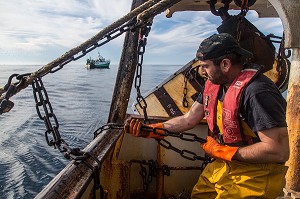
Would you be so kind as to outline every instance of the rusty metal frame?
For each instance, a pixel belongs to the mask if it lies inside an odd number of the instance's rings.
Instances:
[[[69,199],[80,198],[92,180],[93,178],[91,169],[86,166],[83,162],[78,162],[72,161],[52,180],[35,198],[52,199],[71,198]],[[121,134],[122,130],[118,129],[112,129],[110,130],[105,130],[86,147],[83,151],[89,152],[99,159],[102,164],[110,150],[111,151]],[[92,165],[96,164],[92,158],[88,158],[87,162]]]

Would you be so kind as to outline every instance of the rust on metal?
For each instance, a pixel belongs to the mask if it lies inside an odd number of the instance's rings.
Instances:
[[[130,198],[130,190],[129,186],[130,182],[130,165],[128,162],[119,160],[115,160],[111,162],[108,161],[102,165],[106,167],[105,171],[101,172],[101,179],[103,179],[103,186],[106,191],[107,191],[107,195],[106,197],[107,199],[111,198],[118,199],[123,199]]]
[[[292,55],[291,68],[288,88],[287,103],[287,121],[289,137],[290,153],[290,157],[286,165],[289,166],[286,177],[286,190],[290,192],[300,192],[300,48],[293,48]]]
[[[156,183],[156,198],[162,198],[163,193],[164,189],[164,175],[162,170],[160,168],[157,172]],[[162,150],[165,150],[159,145],[157,145],[157,160],[158,166],[159,168],[163,166],[163,160],[164,158],[162,154]]]
[[[299,192],[300,190],[300,118],[300,82],[297,83],[299,84],[294,84],[290,85],[289,90],[289,95],[287,111],[287,119],[289,132],[290,148],[291,154],[290,152],[290,157],[288,163],[289,168],[286,176],[287,180],[286,189],[291,190]]]
[[[84,164],[71,161],[42,191],[35,198],[51,199],[70,198],[79,198],[85,191],[93,179],[91,169]],[[83,151],[89,152],[99,159],[102,164],[106,158],[109,151],[111,151],[115,143],[121,134],[121,130],[114,129],[112,130],[106,130],[104,131],[86,147]],[[88,158],[87,161],[91,165],[95,164],[93,158]]]
[[[138,38],[139,34],[137,30],[133,32],[130,31],[126,33],[119,67],[116,79],[108,120],[109,123],[124,123],[125,118],[135,72],[138,61],[137,57],[138,51]],[[129,187],[130,181],[129,175],[130,171],[130,164],[127,162],[118,160],[118,157],[123,139],[123,136],[121,136],[114,148],[114,150],[110,153],[102,167],[101,175],[103,180],[103,185],[107,192],[106,199],[113,198],[118,198],[123,199],[130,198],[130,191]],[[132,3],[132,10],[146,2],[145,0],[134,0]]]

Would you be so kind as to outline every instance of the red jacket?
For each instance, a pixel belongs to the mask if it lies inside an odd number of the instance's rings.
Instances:
[[[223,126],[222,130],[224,143],[235,143],[245,141],[244,138],[250,144],[251,140],[244,137],[241,132],[241,125],[239,117],[239,108],[241,96],[243,91],[247,85],[254,77],[258,70],[252,69],[246,69],[241,71],[237,78],[231,84],[227,91],[222,104],[222,120]],[[216,115],[218,99],[218,94],[221,87],[222,86],[211,83],[208,79],[206,82],[203,96],[204,108],[205,114],[209,128],[212,132],[216,132]]]

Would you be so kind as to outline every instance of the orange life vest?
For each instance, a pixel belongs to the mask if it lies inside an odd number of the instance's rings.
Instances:
[[[231,84],[227,91],[222,104],[222,127],[223,139],[224,143],[228,144],[232,143],[245,142],[252,145],[252,136],[247,135],[243,134],[243,128],[241,122],[240,123],[239,110],[240,101],[243,91],[247,85],[255,76],[258,71],[254,69],[246,69],[241,71],[237,78]],[[206,118],[209,128],[213,132],[217,133],[217,124],[216,120],[218,99],[218,93],[222,86],[214,84],[207,80],[205,86],[203,95],[204,109]]]

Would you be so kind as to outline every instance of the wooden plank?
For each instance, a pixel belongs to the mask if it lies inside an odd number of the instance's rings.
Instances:
[[[147,112],[148,116],[154,116],[169,117],[168,113],[166,112],[164,108],[161,104],[160,102],[154,94],[153,93],[149,95],[145,98],[147,105]],[[135,109],[139,114],[143,115],[143,111],[138,104],[135,104]]]
[[[192,60],[187,64],[173,74],[160,84],[154,89],[148,92],[148,94],[144,96],[144,98],[147,104],[147,112],[148,116],[153,116],[172,117],[181,115],[186,113],[194,102],[198,94],[205,82],[200,70],[192,70],[200,64],[197,60]],[[183,102],[185,83],[185,75],[186,77],[187,83],[186,87],[187,91],[187,96],[186,96],[188,107],[183,107]],[[142,115],[144,113],[137,103],[133,106],[137,112]]]
[[[167,90],[165,90],[164,86],[159,88],[153,92],[155,96],[156,96],[160,103],[163,107],[170,117],[173,117],[182,115],[182,113],[178,107],[178,106],[173,99],[175,99],[171,96],[170,96]]]
[[[187,95],[188,107],[185,107],[181,104],[183,104],[183,99],[184,81],[184,76],[183,74],[179,74],[179,75],[173,78],[173,79],[163,86],[175,103],[176,105],[183,114],[187,112],[193,103],[194,102],[191,97],[193,94],[197,92],[189,82],[187,82]]]

